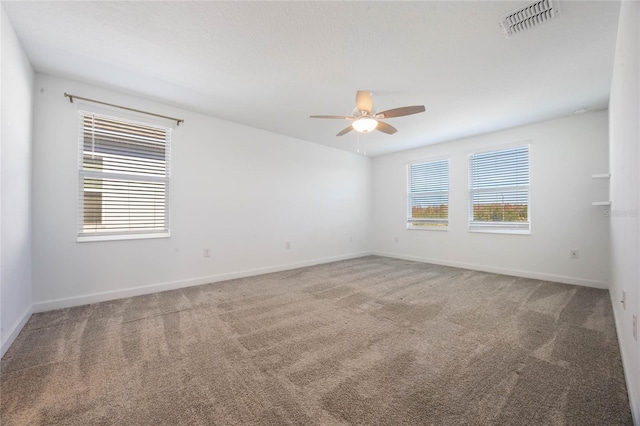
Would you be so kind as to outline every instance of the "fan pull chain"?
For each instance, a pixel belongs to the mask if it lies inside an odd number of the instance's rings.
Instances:
[[[357,153],[361,153],[362,150],[362,155],[365,156],[367,155],[365,145],[364,147],[363,139],[361,138],[366,138],[367,134],[368,133],[360,133],[358,132],[356,136],[357,136]]]

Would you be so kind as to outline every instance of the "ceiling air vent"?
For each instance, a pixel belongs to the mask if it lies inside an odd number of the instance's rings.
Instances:
[[[501,16],[500,20],[500,24],[504,33],[505,37],[510,37],[523,31],[527,30],[556,17],[559,13],[558,0],[539,0],[526,5]]]

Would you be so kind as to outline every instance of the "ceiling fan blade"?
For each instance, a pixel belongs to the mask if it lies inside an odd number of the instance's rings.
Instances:
[[[310,118],[332,119],[339,119],[352,120],[355,118],[352,116],[346,116],[328,115],[311,115]]]
[[[338,133],[336,136],[341,136],[346,134],[353,130],[353,127],[350,125]]]
[[[359,111],[365,111],[370,114],[372,110],[372,104],[371,93],[364,91],[358,91],[356,95],[356,106]]]
[[[376,114],[376,118],[390,118],[404,116],[424,112],[426,108],[422,105],[418,106],[413,106],[403,107],[392,109],[385,111]]]
[[[397,132],[396,128],[388,124],[381,121],[378,121],[378,126],[377,124],[376,130],[378,130],[384,133],[389,134],[393,134]]]

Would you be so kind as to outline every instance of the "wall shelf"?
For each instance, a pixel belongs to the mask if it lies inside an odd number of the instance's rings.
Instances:
[[[609,179],[611,176],[611,174],[593,174],[592,177],[594,179]]]
[[[592,205],[595,206],[608,206],[612,204],[611,201],[598,201],[596,202],[592,202]]]

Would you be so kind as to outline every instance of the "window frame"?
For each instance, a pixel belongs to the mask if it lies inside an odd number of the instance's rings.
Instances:
[[[530,190],[531,182],[531,141],[523,141],[516,143],[492,147],[484,149],[474,150],[468,153],[467,163],[468,167],[468,198],[467,202],[468,210],[468,232],[479,233],[514,234],[515,235],[530,235],[532,227],[531,212],[531,194]],[[521,148],[527,148],[527,185],[496,186],[473,189],[473,166],[472,161],[474,155],[491,153],[518,149]],[[473,207],[474,193],[493,192],[521,191],[526,189],[527,217],[527,222],[486,222],[473,220],[474,211]]]
[[[77,201],[76,242],[108,241],[142,239],[169,238],[171,234],[170,217],[171,157],[171,145],[172,127],[158,123],[153,120],[141,120],[129,114],[119,114],[109,110],[104,111],[100,109],[84,108],[78,110],[78,155],[77,170],[78,194]],[[114,120],[131,124],[163,130],[165,134],[164,157],[164,176],[141,175],[133,173],[115,173],[86,170],[84,166],[85,147],[84,142],[84,119],[85,115],[92,115],[109,120]],[[114,231],[84,232],[85,222],[85,178],[95,178],[109,180],[124,180],[142,182],[164,183],[164,221],[165,225],[162,230],[154,231],[150,229],[139,231]]]
[[[410,230],[433,231],[448,231],[449,227],[449,200],[450,188],[450,159],[449,155],[419,159],[410,161],[406,163],[406,204],[406,214],[407,220],[406,225],[406,229]],[[413,179],[412,170],[412,166],[419,165],[423,165],[431,163],[446,162],[446,167],[447,191],[423,191],[411,192]],[[427,219],[413,218],[411,214],[412,208],[412,201],[414,196],[441,196],[446,194],[447,202],[447,215],[446,219]],[[433,225],[415,225],[414,222],[421,222],[427,224],[431,223]]]

